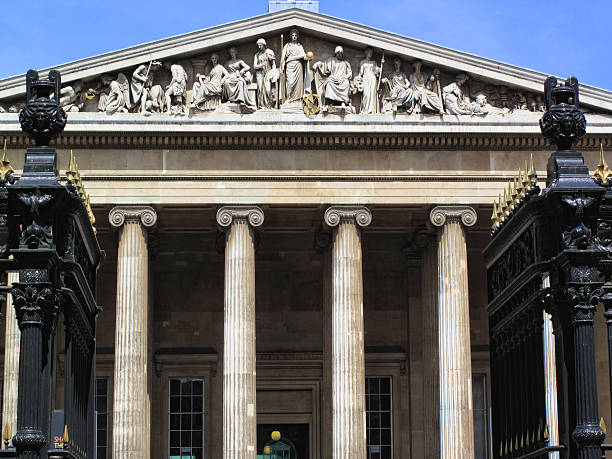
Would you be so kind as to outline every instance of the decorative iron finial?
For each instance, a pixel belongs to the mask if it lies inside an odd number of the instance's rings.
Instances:
[[[67,424],[65,424],[62,440],[63,444],[63,448],[65,448],[68,446],[69,442],[69,438]]]
[[[11,440],[11,432],[10,425],[7,421],[3,429],[2,435],[4,442],[4,449],[8,449],[10,438]]]
[[[578,80],[574,77],[570,77],[563,83],[558,83],[557,79],[551,76],[546,79],[545,86],[546,111],[540,121],[541,130],[544,136],[548,139],[550,143],[557,145],[558,150],[571,150],[572,145],[580,139],[586,133],[586,120],[584,115],[579,108],[579,91]]]
[[[79,197],[82,199],[87,211],[88,216],[94,232],[95,234],[97,229],[93,226],[95,222],[95,217],[91,207],[90,196],[86,193],[82,178],[79,171],[77,162],[75,158],[72,149],[70,152],[69,163],[66,172],[67,181],[72,184],[75,188]]]
[[[599,424],[601,429],[603,430],[604,434],[608,435],[607,434],[607,430],[604,418],[602,416]]]
[[[10,164],[7,155],[7,141],[4,137],[3,151],[3,155],[0,161],[0,179],[4,181],[8,181],[7,176],[14,174],[14,170]]]
[[[61,77],[59,72],[55,70],[50,71],[46,80],[40,79],[37,71],[29,70],[26,75],[26,106],[19,112],[19,120],[23,131],[34,140],[37,146],[48,146],[50,141],[62,132],[65,126],[67,118],[65,112],[59,105],[59,97],[61,85]]]
[[[593,178],[600,183],[606,183],[611,176],[612,178],[612,173],[609,169],[604,157],[603,144],[600,144],[600,159],[596,169],[593,173]]]
[[[491,219],[492,223],[492,229],[495,230],[499,225],[500,221],[498,215],[497,203],[498,202],[494,201]]]

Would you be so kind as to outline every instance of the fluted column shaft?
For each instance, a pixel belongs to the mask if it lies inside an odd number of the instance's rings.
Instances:
[[[437,276],[438,306],[439,310],[438,321],[440,416],[440,457],[446,459],[474,459],[474,438],[469,306],[467,254],[464,226],[472,226],[476,221],[476,212],[470,207],[439,206],[431,211],[431,222],[438,227]]]
[[[325,214],[325,223],[334,229],[332,251],[332,427],[333,459],[354,459],[367,457],[366,441],[365,370],[362,256],[360,230],[357,226],[366,227],[371,221],[371,212],[365,207],[329,207]]]
[[[425,435],[425,459],[436,459],[440,458],[439,423],[440,419],[438,374],[439,370],[438,345],[437,259],[437,248],[433,241],[422,250],[422,281],[423,327],[423,366],[424,380],[423,391],[424,413],[423,427]]]
[[[5,349],[4,368],[3,407],[2,417],[3,423],[2,429],[8,424],[12,436],[16,432],[17,418],[17,410],[19,366],[20,338],[20,333],[15,313],[12,302],[12,296],[7,293],[6,308]],[[7,285],[9,286],[13,283],[19,282],[19,274],[15,272],[9,272],[7,279]]]
[[[225,264],[224,335],[223,368],[223,459],[255,459],[257,444],[256,373],[255,275],[255,260],[254,227],[263,224],[263,212],[257,207],[222,207],[217,214],[217,223],[226,229]]]
[[[150,423],[148,406],[149,402],[148,383],[150,368],[148,360],[148,320],[149,308],[147,227],[154,226],[157,216],[151,207],[116,207],[110,211],[109,219],[112,225],[121,228],[118,248],[117,269],[115,352],[113,418],[113,459],[144,459],[149,457],[149,447],[148,443]]]

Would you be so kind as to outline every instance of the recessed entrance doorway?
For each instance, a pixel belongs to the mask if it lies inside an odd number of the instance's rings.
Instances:
[[[309,447],[310,443],[309,434],[309,424],[259,424],[257,427],[257,459],[310,459],[310,454]]]

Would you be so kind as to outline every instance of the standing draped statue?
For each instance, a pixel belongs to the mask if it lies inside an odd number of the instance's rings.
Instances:
[[[380,108],[378,96],[378,79],[382,70],[372,58],[373,52],[371,48],[365,49],[365,58],[360,63],[359,73],[354,80],[358,89],[362,94],[360,113],[371,114],[376,113],[380,113]]]
[[[352,70],[349,61],[344,58],[343,49],[340,45],[335,48],[335,54],[324,61],[319,61],[312,66],[315,73],[315,80],[318,94],[322,97],[323,102],[323,106],[326,106],[328,101],[333,101],[338,102],[344,107],[350,104],[350,80],[352,77]]]
[[[397,112],[398,107],[404,107],[408,113],[412,112],[414,103],[414,97],[413,90],[411,89],[409,80],[405,72],[401,71],[402,61],[397,57],[394,61],[394,72],[390,73],[387,77],[382,80],[387,87],[389,92],[388,96],[384,98],[384,105],[385,111],[390,111]]]
[[[248,90],[248,86],[252,81],[252,76],[249,65],[237,56],[237,49],[233,46],[230,50],[231,59],[224,64],[228,73],[224,77],[222,81],[223,89],[223,95],[227,101],[241,104],[253,110],[256,110],[256,102]]]
[[[223,78],[228,74],[227,70],[220,64],[218,55],[215,53],[210,56],[212,67],[208,75],[196,74],[196,80],[193,85],[191,106],[203,111],[208,110],[214,110],[220,105],[223,91],[222,82]]]
[[[152,111],[161,112],[163,109],[164,101],[163,88],[159,85],[153,85],[153,74],[163,66],[160,61],[152,61],[147,65],[143,64],[139,65],[133,73],[130,88],[131,88],[132,102],[135,105],[140,102],[140,107],[139,111],[144,114],[148,114]]]
[[[306,58],[306,54],[302,45],[298,43],[299,33],[297,29],[292,29],[290,33],[291,41],[284,45],[281,56],[281,68],[285,77],[285,103],[300,102],[304,95],[305,84],[304,69],[304,62]]]
[[[414,64],[414,71],[409,78],[414,95],[415,104],[414,108],[417,113],[420,113],[424,107],[425,108],[443,114],[444,110],[442,104],[441,95],[438,91],[439,82],[437,79],[437,74],[436,70],[428,79],[425,73],[421,72],[422,62],[416,61]]]
[[[277,100],[277,83],[280,75],[279,70],[276,68],[274,50],[267,48],[265,39],[261,38],[257,41],[258,51],[254,56],[253,70],[255,71],[255,77],[257,84],[257,104],[258,108],[264,108],[268,109],[275,108]]]

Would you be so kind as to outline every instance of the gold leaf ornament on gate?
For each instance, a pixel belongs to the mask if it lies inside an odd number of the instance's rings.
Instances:
[[[313,116],[319,113],[321,108],[321,101],[319,95],[314,93],[310,93],[303,97],[302,101],[303,113],[309,116]]]

